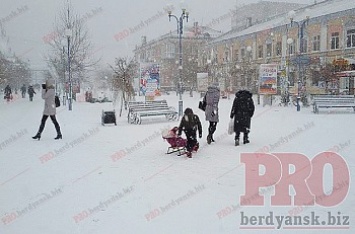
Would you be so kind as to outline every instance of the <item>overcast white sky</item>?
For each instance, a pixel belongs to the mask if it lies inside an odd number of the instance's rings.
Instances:
[[[89,30],[94,48],[93,48],[95,56],[102,57],[102,64],[113,63],[115,57],[128,56],[133,56],[132,51],[140,41],[142,36],[146,35],[148,40],[156,38],[163,34],[176,29],[176,20],[169,22],[167,15],[158,14],[166,7],[172,3],[175,9],[173,13],[180,14],[181,0],[107,0],[103,1],[91,0],[69,0],[73,6],[75,11],[80,15],[91,14],[87,19],[87,26]],[[44,55],[49,47],[45,42],[44,37],[50,35],[53,31],[55,18],[59,10],[66,5],[67,0],[29,0],[25,1],[21,0],[1,0],[0,19],[7,34],[10,39],[10,45],[17,55],[30,62],[34,69],[41,68],[45,68],[45,64],[43,60]],[[190,20],[186,25],[192,26],[194,20],[204,24],[208,24],[213,20],[229,12],[230,9],[234,9],[235,5],[257,2],[257,0],[185,0],[185,4],[190,14]],[[216,28],[224,31],[231,26],[230,18],[221,24],[216,26]],[[126,30],[131,32],[120,40],[115,40],[115,35]],[[286,0],[283,2],[293,2],[311,4],[315,0]],[[134,32],[130,30],[143,22],[145,25],[139,28]],[[155,16],[157,17],[150,22],[146,21]]]

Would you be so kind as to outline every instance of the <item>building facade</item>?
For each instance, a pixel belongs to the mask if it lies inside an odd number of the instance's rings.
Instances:
[[[354,93],[354,77],[337,80],[335,72],[353,69],[355,54],[355,2],[350,2],[346,0],[328,0],[291,11],[285,14],[279,15],[259,24],[251,25],[243,30],[227,34],[215,39],[208,44],[207,49],[209,56],[207,60],[219,67],[217,74],[223,74],[223,78],[229,81],[228,87],[233,90],[243,88],[258,92],[258,70],[261,64],[277,64],[280,75],[278,80],[279,92],[286,86],[290,93],[298,93],[300,86],[310,94],[319,93],[337,93],[341,92]],[[200,56],[201,60],[206,59]]]

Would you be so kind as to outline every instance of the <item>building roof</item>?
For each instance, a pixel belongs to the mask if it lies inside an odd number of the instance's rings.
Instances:
[[[322,16],[344,11],[352,9],[355,9],[355,1],[343,0],[327,0],[322,2],[307,6],[293,11],[288,13],[279,15],[274,18],[267,21],[249,27],[244,30],[235,32],[230,32],[225,34],[220,37],[216,38],[212,43],[216,43],[245,35],[250,34],[268,29],[279,27],[290,23],[290,17],[292,16],[294,21],[298,22],[304,20],[309,15],[310,19],[315,18]]]

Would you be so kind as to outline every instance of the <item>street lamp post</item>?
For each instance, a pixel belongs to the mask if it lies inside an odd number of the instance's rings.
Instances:
[[[68,49],[68,73],[69,91],[69,111],[72,111],[72,85],[71,68],[70,50],[70,39],[72,35],[72,33],[70,29],[68,28],[65,33],[67,37]]]
[[[168,11],[169,22],[171,19],[171,17],[175,18],[177,22],[177,31],[179,35],[179,79],[178,83],[179,101],[179,105],[178,103],[179,109],[179,116],[182,116],[183,110],[182,90],[182,71],[183,67],[182,60],[182,44],[183,24],[184,20],[186,17],[186,22],[188,22],[189,13],[185,11],[187,10],[186,9],[182,9],[182,13],[179,18],[178,16],[173,15],[171,11]]]
[[[301,87],[303,84],[303,77],[301,77],[301,64],[300,57],[301,59],[301,54],[303,51],[303,43],[304,29],[308,23],[309,19],[309,16],[307,16],[306,19],[300,22],[294,21],[292,17],[290,19],[291,23],[291,27],[292,26],[294,22],[297,26],[298,28],[299,48],[298,59],[297,58],[298,68],[298,79],[297,98],[297,111],[300,111],[300,102],[301,96],[300,98]]]

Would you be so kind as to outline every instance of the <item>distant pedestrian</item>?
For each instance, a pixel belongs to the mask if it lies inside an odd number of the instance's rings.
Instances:
[[[217,123],[219,122],[219,111],[218,107],[220,96],[220,90],[217,85],[218,84],[214,84],[210,86],[209,86],[207,91],[204,97],[204,101],[206,102],[206,106],[205,113],[206,121],[209,121],[209,126],[208,130],[207,143],[211,145],[211,142],[215,142],[213,135],[216,130]]]
[[[36,95],[36,92],[34,90],[32,85],[31,84],[28,88],[29,100],[32,101],[33,101],[33,97],[35,93]]]
[[[243,132],[243,143],[245,144],[250,143],[249,139],[249,135],[251,124],[251,119],[254,113],[255,108],[254,103],[252,97],[252,93],[246,90],[240,90],[235,94],[235,98],[233,102],[233,105],[231,110],[230,117],[232,119],[234,118],[235,145],[235,146],[239,146],[239,141],[240,133]]]
[[[194,114],[192,109],[190,108],[186,108],[184,112],[184,115],[181,120],[178,131],[178,137],[179,135],[180,137],[183,130],[185,134],[187,139],[187,146],[186,144],[187,153],[186,151],[187,157],[191,158],[192,157],[192,153],[193,151],[197,151],[199,147],[199,144],[197,140],[197,130],[199,134],[199,138],[202,138],[202,126],[199,117],[195,114]]]
[[[7,85],[4,90],[4,99],[8,100],[6,101],[9,102],[12,98],[12,91],[10,86],[8,85]]]
[[[25,98],[26,92],[26,87],[24,83],[23,86],[21,88],[22,98]]]
[[[44,83],[42,86],[42,97],[45,101],[43,114],[40,126],[37,134],[33,137],[31,138],[40,140],[41,136],[42,131],[43,132],[45,125],[46,121],[48,118],[49,115],[54,125],[57,132],[57,137],[53,139],[56,139],[54,140],[62,139],[62,135],[61,132],[60,127],[56,119],[56,113],[55,96],[54,81],[52,80],[47,80],[45,85]]]

